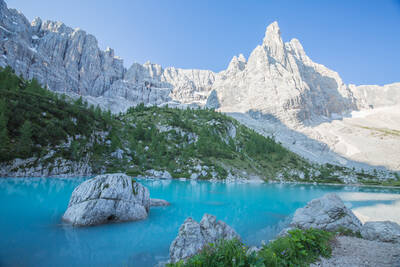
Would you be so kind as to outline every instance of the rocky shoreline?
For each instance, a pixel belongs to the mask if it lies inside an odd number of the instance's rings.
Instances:
[[[284,237],[296,229],[318,229],[335,233],[336,236],[332,245],[333,253],[330,259],[321,258],[313,266],[399,266],[400,262],[400,226],[396,223],[388,221],[369,221],[364,223],[347,207],[338,195],[331,193],[319,198],[311,200],[305,207],[297,209],[288,227],[282,230],[276,238]],[[170,202],[160,199],[151,199],[148,189],[131,177],[120,173],[97,176],[82,183],[73,191],[68,207],[62,218],[62,220],[75,226],[89,226],[109,223],[141,220],[147,218],[151,206],[169,206]],[[211,243],[216,243],[222,240],[241,239],[233,228],[209,214],[205,214],[199,223],[189,217],[184,222],[179,229],[178,235],[172,242],[170,248],[170,258],[168,263],[176,263],[182,260],[184,261],[198,253],[206,246]],[[249,247],[249,253],[258,253],[264,246]],[[167,262],[162,262],[157,266],[164,266]],[[354,246],[354,250],[348,250]]]
[[[299,208],[295,213],[289,227],[285,229],[279,234],[277,238],[287,236],[290,230],[299,229],[319,229],[336,233],[336,235],[331,245],[333,250],[332,257],[328,258],[321,258],[311,266],[337,267],[358,266],[400,266],[400,226],[396,223],[387,221],[383,222],[368,222],[364,224],[355,216],[351,210],[346,207],[341,199],[335,194],[326,194],[325,196],[311,201],[303,208]],[[180,228],[178,235],[175,240],[171,243],[170,252],[170,259],[168,263],[175,263],[181,260],[185,261],[192,256],[198,253],[207,245],[204,241],[204,232],[211,232],[213,237],[209,243],[215,243],[220,239],[225,239],[240,238],[233,229],[222,222],[217,222],[224,226],[217,231],[215,225],[216,217],[205,213],[200,225],[191,218],[187,218]],[[249,248],[248,253],[257,252],[261,250],[262,246]],[[203,223],[210,218],[212,219],[213,223]],[[166,262],[162,262],[157,266],[165,266]]]

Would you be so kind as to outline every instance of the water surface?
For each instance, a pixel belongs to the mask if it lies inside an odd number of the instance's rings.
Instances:
[[[354,208],[388,202],[387,198],[375,195],[400,194],[399,190],[391,189],[332,186],[261,184],[229,184],[200,181],[140,180],[142,184],[149,188],[151,197],[164,199],[170,201],[172,206],[151,208],[149,216],[147,220],[82,228],[74,228],[61,222],[61,217],[67,207],[70,195],[75,187],[85,179],[35,178],[19,179],[0,178],[0,266],[150,266],[167,259],[169,246],[177,234],[179,227],[188,216],[192,216],[195,220],[200,220],[204,213],[213,214],[233,227],[242,237],[246,244],[253,245],[273,238],[283,227],[295,210],[314,198],[319,197],[329,192],[346,193],[350,195],[354,192],[375,193],[371,200],[352,198],[346,203]]]

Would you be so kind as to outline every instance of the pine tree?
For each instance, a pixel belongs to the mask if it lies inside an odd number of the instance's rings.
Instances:
[[[31,122],[28,120],[23,124],[20,129],[20,135],[18,145],[18,151],[19,155],[23,158],[29,157],[31,155],[32,151],[32,126]]]
[[[9,143],[10,145],[8,134],[7,123],[7,119],[5,115],[5,112],[1,110],[2,108],[1,106],[0,108],[0,161],[6,160],[8,159],[10,155],[9,150]],[[0,103],[0,107],[2,104],[1,102],[5,103],[4,102],[4,101],[1,101]]]
[[[36,79],[33,79],[29,82],[28,82],[26,87],[25,90],[32,93],[45,93],[46,91],[42,89],[39,83]]]

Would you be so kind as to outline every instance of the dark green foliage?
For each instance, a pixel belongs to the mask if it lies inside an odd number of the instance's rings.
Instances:
[[[132,157],[135,164],[135,172],[141,172],[149,168],[167,170],[175,177],[190,177],[189,171],[191,166],[196,165],[192,160],[202,165],[211,167],[205,176],[199,178],[211,178],[211,172],[218,173],[217,177],[225,178],[229,172],[254,174],[266,179],[273,179],[278,171],[284,166],[289,168],[298,169],[308,166],[306,161],[276,143],[272,138],[266,138],[251,130],[241,125],[235,120],[223,114],[209,110],[195,109],[188,109],[184,110],[171,108],[147,107],[139,105],[130,109],[118,118],[126,123],[130,135],[126,136],[130,149],[137,151]],[[236,136],[230,136],[228,130],[233,127],[236,129]],[[163,130],[159,130],[160,126]]]
[[[0,159],[2,161],[18,158],[25,158],[35,156],[41,156],[46,153],[47,149],[53,149],[58,145],[67,142],[68,137],[83,136],[90,138],[95,131],[101,131],[106,130],[113,126],[110,113],[103,113],[100,109],[87,108],[87,104],[80,99],[76,101],[67,100],[65,96],[59,96],[47,90],[42,88],[36,80],[26,81],[15,75],[11,68],[7,67],[5,69],[0,68],[0,136],[1,141],[0,149],[7,158],[3,156]],[[78,159],[83,148],[81,140],[77,141],[70,146],[70,151],[63,149],[60,153],[70,159]]]
[[[57,158],[65,159],[74,162],[88,162],[94,172],[128,172],[143,175],[148,169],[167,170],[174,178],[189,177],[195,171],[200,179],[218,178],[223,179],[230,173],[243,176],[256,175],[265,179],[275,179],[277,173],[282,172],[283,166],[287,169],[302,170],[310,165],[307,162],[275,142],[273,138],[267,138],[241,125],[235,120],[223,114],[211,110],[195,109],[184,110],[165,107],[146,107],[142,104],[131,108],[126,113],[115,116],[108,111],[104,112],[98,107],[89,106],[81,97],[74,100],[63,95],[61,96],[42,88],[36,80],[26,81],[15,75],[11,68],[0,69],[0,127],[1,152],[0,161],[5,161],[21,158],[35,157],[51,165]],[[208,167],[201,172],[194,169],[198,165]],[[236,134],[231,133],[233,127]]]
[[[18,139],[17,150],[18,155],[23,158],[30,156],[33,149],[32,132],[32,123],[28,120],[26,120],[23,124],[20,129],[20,134]]]
[[[265,266],[277,267],[280,266],[309,266],[309,264],[317,260],[319,256],[326,257],[330,257],[331,253],[330,241],[334,238],[332,233],[317,229],[311,229],[313,228],[305,230],[295,229],[289,231],[287,236],[279,238],[264,247],[258,254],[263,260]]]
[[[4,100],[0,98],[0,161],[3,160],[7,160],[9,157],[8,152],[10,144],[10,142],[8,134],[7,124],[8,120],[6,112],[6,104]]]
[[[253,255],[246,255],[247,247],[240,242],[236,239],[226,241],[228,240],[222,240],[215,244],[211,244],[207,246],[198,254],[187,260],[186,264],[182,261],[175,264],[167,264],[167,266],[172,267],[220,267],[227,266],[225,267],[234,266],[263,266],[262,261]]]
[[[330,241],[332,240],[334,234],[321,230],[314,229],[302,230],[296,229],[290,231],[287,236],[279,238],[265,246],[257,253],[247,253],[248,248],[239,241],[234,239],[229,241],[223,240],[216,244],[212,244],[202,249],[200,253],[187,260],[186,263],[182,261],[175,264],[169,264],[168,267],[218,267],[222,266],[233,267],[239,266],[244,267],[261,267],[302,266],[309,266],[309,264],[317,260],[318,256],[326,257],[330,257],[331,253]]]

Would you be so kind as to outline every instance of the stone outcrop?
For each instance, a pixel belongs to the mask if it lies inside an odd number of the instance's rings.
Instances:
[[[150,204],[149,192],[147,188],[143,186],[130,177],[124,174],[116,173],[118,174],[107,174],[97,176],[80,184],[72,193],[68,207],[62,218],[66,222],[70,223],[75,226],[83,226],[96,225],[113,222],[118,222],[140,220],[145,219],[148,215]]]
[[[385,242],[399,243],[400,245],[400,227],[397,223],[389,221],[373,221],[375,222],[370,221],[372,222],[367,222],[362,226],[361,231],[361,235],[364,239],[373,240],[377,240]]]
[[[196,254],[206,245],[210,243],[214,243],[222,239],[229,240],[235,238],[240,239],[239,235],[229,226],[225,223],[221,221],[217,221],[215,216],[207,214],[205,214],[199,224],[190,217],[186,219],[184,223],[180,227],[178,235],[172,243],[170,247],[170,261],[174,263],[180,260],[184,260]]]
[[[295,213],[290,226],[294,228],[306,229],[313,228],[331,231],[335,231],[341,228],[350,230],[356,233],[360,231],[362,225],[358,218],[354,215],[352,211],[346,207],[341,199],[335,194],[331,193],[323,196],[323,197],[311,200],[304,208],[299,208]]]
[[[152,170],[147,170],[146,173],[147,174],[146,177],[153,178],[168,179],[172,179],[172,178],[171,174],[167,171],[161,171],[150,169]]]
[[[207,101],[205,107],[205,108],[212,109],[216,109],[220,108],[220,104],[218,99],[217,92],[214,90],[213,89],[207,99]]]

